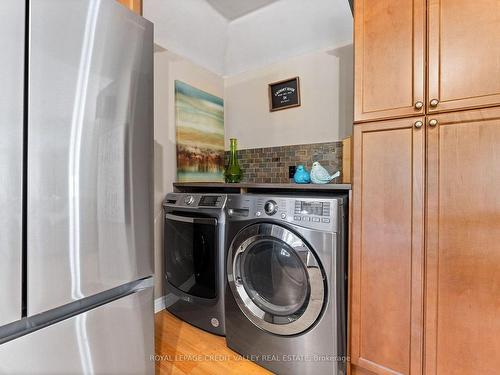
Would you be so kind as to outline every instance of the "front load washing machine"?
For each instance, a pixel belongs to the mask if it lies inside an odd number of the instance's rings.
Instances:
[[[226,340],[228,346],[245,357],[278,374],[342,375],[346,373],[347,258],[346,233],[347,195],[324,197],[243,195],[229,195],[226,206],[228,238],[226,304]]]

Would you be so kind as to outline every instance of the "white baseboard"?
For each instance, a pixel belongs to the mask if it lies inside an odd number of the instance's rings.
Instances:
[[[161,296],[163,297],[156,298],[154,301],[154,310],[155,314],[165,309],[165,296]]]

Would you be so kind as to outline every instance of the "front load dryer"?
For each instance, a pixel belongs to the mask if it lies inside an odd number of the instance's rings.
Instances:
[[[225,217],[224,206],[226,202],[226,194],[205,194],[171,193],[166,196],[164,204],[164,271],[166,295],[165,299],[166,309],[179,318],[203,330],[220,335],[225,335],[224,300],[226,280],[225,269]]]

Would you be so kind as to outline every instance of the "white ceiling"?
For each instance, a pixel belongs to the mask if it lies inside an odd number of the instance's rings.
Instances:
[[[226,75],[233,75],[282,61],[286,59],[320,50],[332,49],[352,43],[353,27],[353,19],[347,0],[281,0],[229,23],[228,30],[228,40],[226,48],[224,65]]]
[[[232,20],[243,16],[263,7],[280,0],[206,0],[213,8],[227,19]]]
[[[293,57],[315,51],[331,49],[352,43],[353,23],[352,14],[347,0],[144,0],[144,16],[155,24],[155,43],[211,71],[223,76],[229,76],[261,67]]]

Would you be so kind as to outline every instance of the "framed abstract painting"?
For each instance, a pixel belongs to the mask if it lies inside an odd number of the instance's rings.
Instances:
[[[224,182],[224,114],[223,99],[198,89],[180,81],[175,81],[175,108],[176,130],[177,164],[177,182]]]

